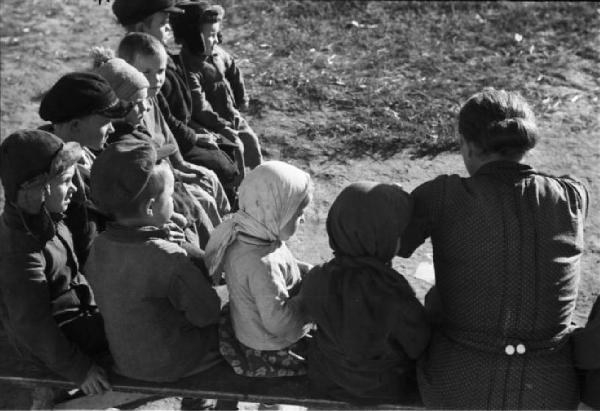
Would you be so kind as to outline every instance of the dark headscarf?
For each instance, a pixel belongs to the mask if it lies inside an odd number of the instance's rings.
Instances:
[[[327,229],[330,245],[336,256],[365,257],[373,257],[384,263],[390,262],[395,255],[397,242],[402,232],[408,223],[412,212],[412,203],[410,197],[400,186],[392,184],[381,184],[370,182],[358,182],[346,187],[339,195],[331,206],[327,220]]]
[[[425,319],[424,310],[407,281],[390,266],[396,251],[398,241],[411,216],[412,204],[409,195],[396,185],[361,182],[352,184],[344,189],[332,204],[327,220],[327,230],[335,258],[326,264],[313,268],[303,283],[302,292],[306,310],[318,326],[313,352],[318,362],[312,368],[357,397],[373,395],[383,389],[385,396],[403,397],[402,391],[414,369],[414,360],[426,347],[429,337],[429,327]]]

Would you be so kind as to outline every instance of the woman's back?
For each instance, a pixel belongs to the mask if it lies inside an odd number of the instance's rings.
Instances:
[[[587,200],[587,194],[582,184],[569,178],[556,178],[540,174],[528,166],[512,162],[494,162],[484,166],[472,177],[464,179],[457,176],[443,176],[420,187],[414,192],[416,217],[406,233],[401,253],[414,249],[423,239],[423,227],[429,219],[435,228],[430,233],[434,249],[437,283],[444,307],[444,324],[450,330],[484,333],[496,337],[507,336],[526,339],[543,340],[560,336],[569,326],[576,299],[578,278],[578,260],[583,248],[583,222]]]
[[[443,308],[442,325],[434,337],[428,357],[420,371],[419,382],[427,405],[487,408],[570,408],[578,403],[578,389],[567,336],[577,294],[579,262],[583,247],[583,224],[587,207],[587,192],[582,184],[569,178],[556,178],[537,173],[529,167],[515,162],[498,161],[484,165],[472,177],[442,176],[414,190],[415,216],[403,238],[401,255],[409,255],[428,235],[432,238],[437,286]]]

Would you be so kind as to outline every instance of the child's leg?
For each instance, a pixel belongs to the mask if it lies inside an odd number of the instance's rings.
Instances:
[[[236,119],[236,131],[238,131],[238,135],[244,146],[243,150],[244,164],[252,169],[261,164],[263,160],[260,148],[260,144],[257,136],[247,123],[241,116]]]
[[[216,208],[220,218],[227,214],[231,211],[231,208],[223,187],[216,174],[210,170],[200,166],[195,166],[201,168],[204,172],[199,176],[198,183],[192,185],[196,185],[213,198],[216,205]]]
[[[224,190],[230,205],[235,202],[237,190],[240,181],[238,168],[234,161],[226,154],[222,151],[217,149],[207,149],[199,147],[194,147],[183,156],[185,160],[196,165],[205,167],[215,172]]]
[[[103,318],[97,310],[92,312],[88,312],[75,319],[60,326],[62,331],[68,339],[74,343],[87,355],[91,357],[96,357],[100,355],[108,353],[108,343],[105,335]]]
[[[216,199],[212,196],[206,191],[198,185],[193,184],[183,183],[187,190],[201,206],[208,216],[209,219],[212,226],[215,227],[222,222],[222,216],[219,210]]]
[[[203,250],[206,245],[211,233],[214,228],[213,224],[207,213],[200,202],[191,194],[184,183],[180,182],[175,182],[175,191],[173,196],[175,212],[183,214],[189,222],[193,223],[195,233],[198,241],[197,245]],[[187,237],[187,231],[186,234],[186,238],[191,241],[194,239]]]

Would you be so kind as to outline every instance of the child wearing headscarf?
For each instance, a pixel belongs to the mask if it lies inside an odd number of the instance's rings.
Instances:
[[[413,209],[409,195],[396,185],[361,182],[352,184],[342,191],[332,205],[327,218],[327,231],[334,258],[328,262],[314,267],[305,277],[300,296],[310,320],[317,325],[308,352],[308,376],[316,389],[336,399],[361,403],[404,402],[417,400],[415,361],[428,345],[430,330],[424,309],[408,282],[392,266],[391,262],[400,245],[400,236],[409,221]]]
[[[253,377],[271,377],[301,375],[306,373],[304,359],[298,356],[305,343],[303,338],[309,329],[297,297],[302,275],[308,268],[306,264],[298,262],[287,247],[285,243],[295,232],[311,199],[311,182],[308,174],[291,165],[278,161],[270,161],[262,164],[247,174],[240,187],[239,196],[239,210],[213,231],[206,249],[206,261],[212,276],[218,278],[224,273],[230,298],[229,309],[230,313],[223,316],[220,326],[220,352],[238,374]]]

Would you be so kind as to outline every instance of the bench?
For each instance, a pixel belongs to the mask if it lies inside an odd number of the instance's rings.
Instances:
[[[171,383],[157,383],[135,380],[111,373],[110,380],[114,391],[145,394],[156,397],[192,397],[274,404],[285,404],[324,409],[356,409],[361,408],[354,405],[317,396],[311,391],[307,377],[261,378],[249,378],[237,375],[223,362],[209,370]],[[33,388],[42,387],[72,389],[77,387],[74,384],[48,370],[44,370],[21,359],[9,343],[5,335],[0,330],[0,382],[27,386]],[[422,404],[387,404],[365,407],[369,409],[423,409]]]

